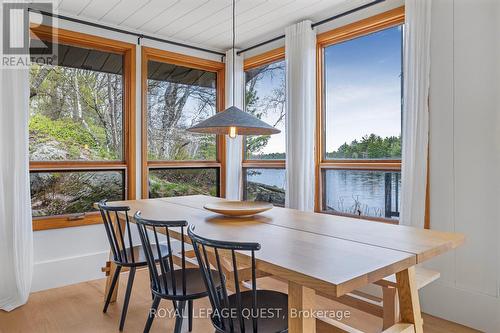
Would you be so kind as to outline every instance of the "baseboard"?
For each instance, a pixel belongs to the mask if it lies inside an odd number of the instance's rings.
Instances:
[[[78,256],[66,257],[34,263],[34,269],[32,285],[32,292],[59,287],[96,279],[103,278],[104,274],[101,270],[107,260],[109,255],[109,251],[91,253]]]
[[[479,330],[490,333],[500,332],[500,298],[474,292],[459,289],[454,286],[441,283],[437,281],[420,290],[421,302],[423,312]]]

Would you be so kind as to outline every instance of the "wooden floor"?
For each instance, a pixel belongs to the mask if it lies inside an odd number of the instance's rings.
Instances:
[[[55,333],[62,332],[67,333],[90,332],[95,333],[118,332],[118,325],[127,273],[123,273],[120,282],[120,292],[118,296],[118,301],[110,306],[106,314],[102,313],[102,302],[105,279],[99,280],[33,293],[27,305],[8,313],[0,311],[0,333],[39,333],[46,332]],[[151,300],[151,295],[149,291],[149,279],[146,271],[139,271],[136,276],[124,332],[142,332]],[[342,310],[350,310],[352,314],[350,319],[342,322],[367,332],[381,332],[381,320],[377,318],[336,303],[328,303],[329,309]],[[429,333],[455,333],[478,332],[469,328],[424,314],[424,332]],[[151,332],[172,332],[174,320],[168,317],[155,319]],[[193,333],[205,333],[214,331],[209,320],[205,318],[197,318],[194,322]],[[282,289],[286,286],[275,280],[268,279],[261,279],[258,286],[270,289]],[[203,315],[204,311],[209,305],[208,299],[195,302],[195,316]],[[171,309],[171,303],[163,300],[159,308]]]

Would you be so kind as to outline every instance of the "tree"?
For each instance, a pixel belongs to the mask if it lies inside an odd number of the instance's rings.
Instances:
[[[41,144],[56,146],[58,152],[65,151],[64,156],[47,154],[43,159],[88,159],[92,160],[101,159],[121,159],[123,110],[122,103],[122,76],[118,74],[100,72],[78,68],[41,65],[33,64],[30,69],[31,78],[30,95],[31,112],[30,133],[31,143],[35,151]],[[86,135],[90,139],[75,145],[74,138],[66,134],[73,128],[76,136]]]
[[[277,113],[277,120],[271,125],[276,126],[283,125],[285,118],[285,63],[282,61],[262,66],[246,72],[246,80],[245,105],[246,111],[260,119],[270,113]],[[258,154],[268,143],[270,136],[266,135],[262,136],[249,136],[246,140],[246,147],[248,155]],[[265,80],[278,80],[278,87],[273,89],[261,99],[258,93],[257,86]],[[260,158],[273,158],[270,156],[260,154]]]
[[[344,143],[335,151],[326,153],[328,158],[345,159],[383,159],[392,158],[397,159],[401,158],[401,136],[392,136],[383,138],[375,134],[370,134],[362,137],[360,141],[354,139],[350,144]]]
[[[212,88],[165,81],[148,80],[148,148],[150,158],[155,159],[173,160],[200,159],[210,159],[215,157],[215,136],[201,135],[186,132],[185,129],[215,113],[216,104],[216,91]]]

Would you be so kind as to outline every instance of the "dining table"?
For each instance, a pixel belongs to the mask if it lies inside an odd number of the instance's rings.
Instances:
[[[288,284],[289,333],[316,332],[316,318],[312,315],[289,315],[293,313],[304,314],[313,312],[316,294],[327,295],[336,298],[395,274],[400,310],[400,321],[383,332],[423,332],[423,323],[415,275],[415,266],[430,259],[452,250],[464,243],[464,234],[438,231],[322,213],[300,211],[288,208],[276,207],[254,216],[240,217],[223,216],[204,209],[204,205],[227,199],[203,195],[192,195],[164,198],[130,200],[109,202],[108,205],[130,206],[131,215],[140,210],[143,217],[156,220],[186,220],[190,226],[194,226],[196,233],[206,238],[242,242],[257,242],[262,246],[256,253],[256,267],[258,271],[278,278]],[[109,288],[115,265],[110,261],[106,263],[108,278],[105,288]],[[182,240],[180,234],[172,231],[169,236],[191,243],[186,234]]]

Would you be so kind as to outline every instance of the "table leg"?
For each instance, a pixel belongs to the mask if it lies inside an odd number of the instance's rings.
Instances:
[[[411,267],[396,274],[397,287],[398,291],[401,322],[413,324],[414,326],[415,333],[423,333],[423,322],[421,314],[418,291],[416,283],[415,272],[415,267]]]
[[[311,289],[291,281],[289,281],[288,288],[288,312],[289,316],[288,323],[288,332],[291,333],[316,332],[316,320],[314,317],[312,312],[315,307],[315,291]]]
[[[399,312],[400,314],[398,297],[397,288],[393,287],[382,287],[383,295],[383,329],[385,330],[396,324],[399,320]]]

